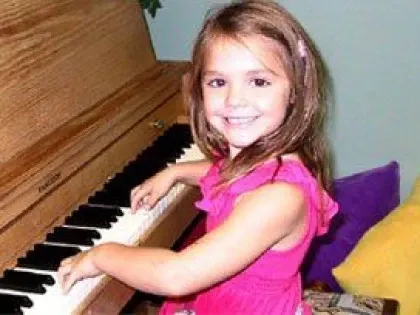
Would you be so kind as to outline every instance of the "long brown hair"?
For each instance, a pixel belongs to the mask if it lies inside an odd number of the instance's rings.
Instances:
[[[201,83],[207,54],[215,40],[222,38],[238,40],[253,36],[259,36],[276,44],[279,57],[291,84],[290,103],[283,123],[273,132],[263,137],[244,149],[223,166],[222,175],[226,183],[250,171],[258,164],[271,157],[276,157],[281,164],[281,156],[288,153],[297,152],[301,160],[324,189],[329,190],[330,179],[329,164],[329,153],[324,128],[324,124],[329,96],[329,78],[323,61],[315,46],[299,22],[288,12],[273,1],[263,0],[249,0],[247,1],[235,1],[214,11],[210,11],[195,42],[192,55],[192,67],[188,77],[186,88],[192,132],[195,140],[199,147],[210,159],[215,160],[229,156],[229,147],[223,136],[209,124],[205,116]]]

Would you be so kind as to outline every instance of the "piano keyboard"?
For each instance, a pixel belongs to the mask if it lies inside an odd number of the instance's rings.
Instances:
[[[178,183],[149,211],[140,210],[133,214],[130,209],[130,193],[131,189],[169,164],[202,159],[203,155],[196,146],[191,145],[192,141],[188,126],[184,125],[174,125],[161,136],[132,162],[126,166],[122,172],[117,174],[105,184],[102,190],[97,192],[89,198],[87,204],[82,205],[65,219],[64,225],[55,228],[53,232],[48,234],[44,243],[36,244],[33,249],[27,252],[25,256],[18,259],[17,267],[6,271],[0,281],[0,314],[23,314],[27,315],[52,314],[71,314],[99,284],[104,276],[82,280],[75,284],[67,295],[63,295],[61,288],[57,280],[56,271],[62,259],[93,246],[112,241],[128,245],[135,245],[142,236],[165,211],[170,203],[184,190],[184,184]]]

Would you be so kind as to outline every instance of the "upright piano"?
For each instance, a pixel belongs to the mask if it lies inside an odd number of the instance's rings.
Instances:
[[[137,0],[1,0],[0,5],[0,281],[0,313],[47,314],[117,314],[135,291],[116,280],[105,276],[87,284],[84,280],[77,284],[67,296],[61,296],[55,277],[56,264],[72,251],[83,250],[103,241],[118,241],[147,246],[171,246],[197,214],[192,205],[198,193],[195,189],[179,186],[149,214],[132,215],[128,210],[130,189],[169,163],[195,158],[188,127],[182,118],[184,110],[180,89],[181,78],[188,68],[187,62],[161,61],[156,60],[142,11]],[[128,231],[124,223],[131,228],[139,227],[124,239],[106,231],[113,230]],[[76,236],[77,247],[65,240]],[[78,301],[76,306],[66,301],[73,296]],[[84,226],[84,222],[94,220],[94,227]],[[87,292],[76,292],[86,283]],[[38,311],[32,311],[42,304]]]

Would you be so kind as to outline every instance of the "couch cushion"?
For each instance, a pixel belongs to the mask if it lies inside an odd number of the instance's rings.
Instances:
[[[400,302],[400,314],[420,314],[420,300],[419,296],[420,286],[420,251],[418,247],[420,242],[420,176],[416,182],[411,195],[406,202],[393,211],[384,219],[369,230],[363,237],[345,261],[333,270],[334,275],[342,287],[347,291],[354,294],[362,294],[395,299]]]
[[[333,197],[339,204],[340,210],[333,219],[328,233],[322,237],[315,239],[304,262],[303,269],[303,281],[306,286],[315,281],[321,281],[327,284],[333,291],[342,292],[342,290],[332,275],[332,269],[342,262],[367,230],[383,218],[399,204],[400,197],[399,190],[399,164],[394,161],[385,165],[335,180],[333,184]]]

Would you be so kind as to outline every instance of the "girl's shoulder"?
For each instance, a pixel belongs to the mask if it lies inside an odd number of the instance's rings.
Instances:
[[[274,160],[269,161],[259,166],[248,176],[241,178],[230,187],[231,194],[238,196],[264,186],[272,185],[287,192],[295,192],[291,197],[298,199],[299,193],[296,189],[300,191],[306,201],[309,211],[315,214],[319,217],[318,224],[317,235],[321,235],[326,233],[330,224],[332,217],[338,212],[338,205],[319,184],[311,173],[302,162],[296,159],[284,159],[281,164]],[[284,194],[279,190],[278,195],[284,198]],[[285,188],[285,184],[289,184],[294,188]]]
[[[233,193],[240,194],[257,188],[263,185],[270,184],[278,182],[294,184],[305,184],[305,186],[317,185],[316,181],[303,163],[298,160],[292,159],[284,159],[281,164],[276,160],[270,160],[256,167],[246,176],[240,178],[233,182],[230,188]]]
[[[303,163],[296,159],[284,159],[281,164],[276,159],[272,159],[257,166],[246,175],[236,179],[228,185],[227,190],[233,194],[241,194],[262,186],[262,185],[281,181],[290,183],[305,182],[312,182],[316,184],[315,180]],[[209,192],[221,181],[220,171],[223,164],[223,160],[221,160],[216,163],[214,163],[205,176],[200,181],[200,185],[203,190]]]

